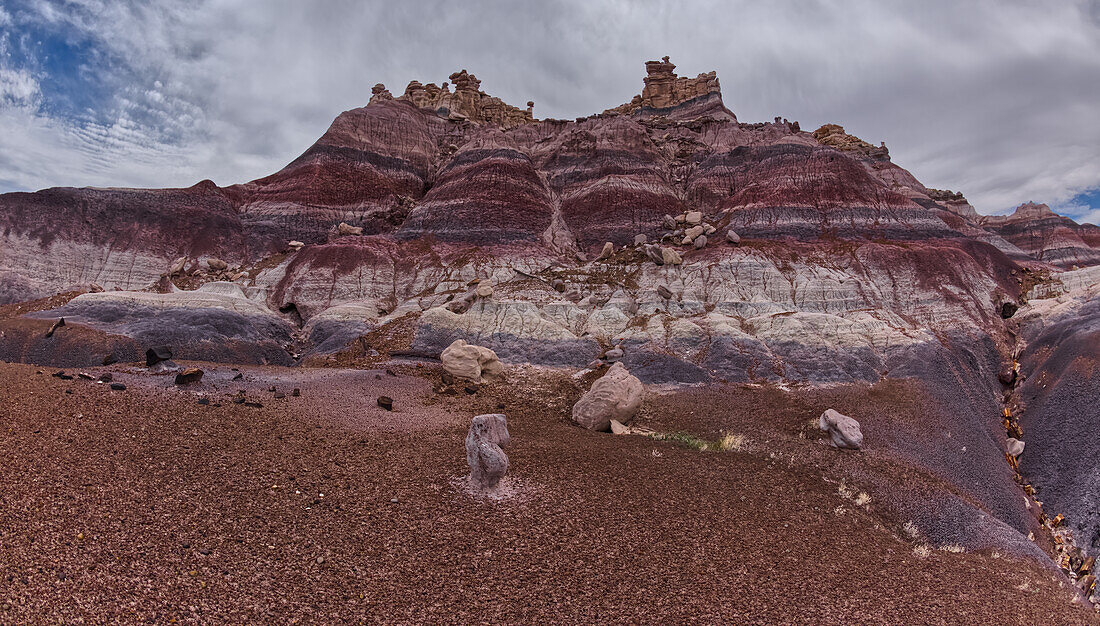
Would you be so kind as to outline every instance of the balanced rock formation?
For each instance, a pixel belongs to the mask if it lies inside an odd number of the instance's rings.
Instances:
[[[440,357],[445,371],[456,378],[479,383],[494,381],[503,375],[503,366],[494,351],[480,346],[468,344],[460,339],[455,341],[443,351]]]
[[[510,437],[506,423],[506,416],[502,414],[486,414],[473,417],[465,442],[466,456],[470,471],[470,487],[475,490],[490,490],[496,487],[509,469],[509,459],[502,449],[510,444]]]
[[[627,425],[641,405],[644,397],[644,388],[639,379],[632,375],[621,362],[615,362],[603,376],[595,381],[592,386],[575,404],[572,410],[573,421],[579,425],[590,430],[605,431],[610,429],[611,419]]]
[[[694,78],[678,77],[674,71],[676,67],[667,56],[658,61],[649,61],[645,63],[647,75],[644,79],[644,87],[641,94],[636,96],[629,103],[607,111],[617,113],[632,113],[642,108],[667,109],[710,94],[720,94],[720,85],[715,72],[703,73]]]
[[[828,408],[819,418],[818,425],[820,429],[830,435],[832,446],[840,448],[857,450],[862,447],[863,437],[859,424],[855,419]]]

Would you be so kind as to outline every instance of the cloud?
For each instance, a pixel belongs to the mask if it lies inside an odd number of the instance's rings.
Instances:
[[[874,144],[885,140],[895,161],[930,186],[963,191],[981,212],[1003,212],[1028,199],[1057,205],[1100,183],[1100,16],[1100,2],[947,2],[898,3],[870,0],[798,2],[596,2],[569,0],[523,3],[489,0],[456,4],[435,0],[417,2],[170,0],[155,3],[96,0],[14,0],[0,16],[11,23],[0,40],[0,73],[0,103],[0,189],[29,189],[52,185],[188,185],[206,177],[227,185],[272,173],[306,149],[340,111],[365,104],[376,81],[399,93],[410,79],[438,83],[462,67],[481,77],[483,90],[516,104],[535,99],[537,116],[570,118],[614,107],[640,91],[643,61],[669,54],[684,75],[717,69],[726,103],[744,121],[768,120],[779,114],[810,128],[833,121]]]

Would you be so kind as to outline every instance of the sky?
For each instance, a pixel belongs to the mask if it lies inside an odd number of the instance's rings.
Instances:
[[[786,117],[808,130],[834,122],[870,143],[886,142],[894,162],[910,170],[927,186],[962,191],[981,213],[1003,213],[1026,201],[1042,202],[1080,221],[1100,222],[1100,0],[988,1],[795,0],[766,2],[705,1],[547,0],[536,2],[461,0],[315,0],[308,2],[276,0],[0,0],[0,191],[32,190],[53,186],[188,186],[207,177],[224,186],[276,172],[312,144],[340,112],[367,104],[374,84],[382,81],[397,96],[410,80],[439,83],[460,68],[478,75],[484,91],[520,106],[534,99],[536,117],[575,118],[619,105],[641,91],[644,61],[669,55],[682,76],[717,70],[725,103],[743,123]]]

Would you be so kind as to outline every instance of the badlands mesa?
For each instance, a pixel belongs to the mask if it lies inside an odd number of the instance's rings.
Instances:
[[[1100,230],[1028,202],[1008,216],[980,216],[961,193],[926,187],[877,147],[832,124],[809,130],[790,120],[743,123],[725,106],[715,72],[682,78],[667,58],[646,63],[642,91],[628,103],[576,120],[542,119],[485,93],[474,74],[458,71],[441,85],[411,82],[400,96],[377,84],[368,105],[342,113],[302,155],[271,176],[222,188],[208,180],[180,189],[58,188],[0,195],[0,375],[5,400],[0,473],[0,623],[103,621],[261,622],[680,621],[767,623],[1095,623],[1092,565],[1100,547],[1100,373]]]

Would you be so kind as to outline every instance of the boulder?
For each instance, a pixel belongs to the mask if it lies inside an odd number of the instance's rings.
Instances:
[[[685,222],[690,225],[699,225],[702,221],[702,212],[698,211],[690,211],[685,214]]]
[[[616,346],[605,353],[602,358],[609,362],[614,362],[618,361],[622,359],[624,355],[624,350],[620,347]]]
[[[685,240],[693,241],[698,237],[704,234],[704,229],[701,225],[697,225],[689,228],[685,231]]]
[[[210,270],[215,271],[220,271],[228,269],[228,264],[223,260],[216,258],[211,258],[207,260],[207,264]]]
[[[179,274],[183,272],[186,265],[187,260],[187,256],[181,256],[173,261],[169,269],[168,274],[170,276]]]
[[[488,298],[492,296],[494,292],[492,282],[484,281],[479,283],[475,291],[476,295],[481,298]]]
[[[706,246],[708,240],[706,235],[701,235],[694,239],[693,245],[697,249],[701,249]]]
[[[1018,457],[1023,453],[1025,446],[1025,442],[1015,438],[1009,437],[1006,441],[1006,452],[1013,457]]]
[[[663,265],[665,262],[665,258],[661,247],[656,245],[644,245],[643,251],[647,257],[657,265]]]
[[[188,368],[176,374],[175,380],[175,384],[180,385],[185,385],[193,383],[197,383],[202,380],[204,373],[202,369],[191,367],[193,368]]]
[[[551,283],[551,287],[558,292],[564,292],[566,288],[564,281],[560,279],[554,279]]]
[[[739,236],[736,232],[732,230],[728,230],[726,236],[727,241],[733,244],[739,244],[741,240]]]
[[[154,346],[146,350],[146,366],[152,366],[158,363],[172,359],[173,354],[169,346]]]
[[[603,376],[595,381],[590,390],[583,395],[573,407],[572,418],[577,424],[590,430],[607,431],[611,425],[611,420],[615,420],[623,424],[629,423],[641,404],[644,396],[644,389],[639,379],[632,375],[620,361],[613,364]]]
[[[670,230],[674,230],[677,226],[677,222],[676,218],[670,215],[664,215],[662,224],[665,229]]]
[[[477,490],[486,490],[495,488],[508,471],[509,463],[507,456],[502,449],[510,444],[510,436],[507,429],[506,416],[502,414],[486,414],[473,417],[465,442],[466,456],[471,473],[470,478],[470,487]]]
[[[603,247],[597,259],[598,260],[604,260],[609,258],[613,255],[614,251],[614,244],[611,242],[606,242]]]
[[[679,265],[683,263],[681,256],[674,250],[670,248],[662,248],[661,253],[662,251],[663,260],[665,265]]]
[[[344,222],[340,222],[337,228],[337,234],[340,236],[351,236],[362,235],[363,231],[363,227],[352,226]]]
[[[386,396],[379,396],[376,400],[376,404],[381,408],[387,411],[393,411],[393,398]]]
[[[634,238],[633,243],[635,246],[647,244],[647,236],[644,234],[637,234]]]
[[[1017,377],[1017,369],[1012,365],[1005,365],[1000,371],[998,375],[998,379],[1004,387],[1012,387],[1016,381]]]
[[[477,383],[490,382],[499,378],[503,373],[503,365],[493,350],[483,347],[469,344],[460,339],[455,341],[441,353],[441,360],[445,371],[453,377],[471,381]]]
[[[1003,319],[1008,319],[1014,316],[1018,309],[1019,308],[1017,304],[1009,301],[1005,301],[1001,306],[1000,310],[1000,314]]]
[[[708,223],[704,223],[703,226],[704,229],[703,234],[709,236],[716,232],[717,228]]]
[[[830,434],[832,445],[837,448],[858,450],[862,447],[863,436],[857,421],[832,409],[828,409],[820,416],[818,424],[820,429]]]
[[[305,244],[303,242],[296,240],[292,240],[288,243],[288,247],[296,251],[300,250]]]

